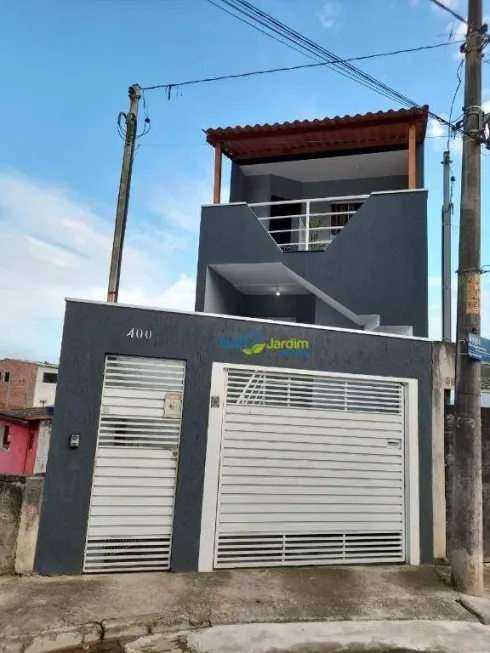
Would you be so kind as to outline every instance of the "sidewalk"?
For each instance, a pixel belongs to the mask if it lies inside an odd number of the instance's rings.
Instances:
[[[394,620],[478,621],[456,601],[460,597],[440,580],[432,567],[340,567],[237,570],[197,574],[148,573],[67,577],[0,577],[0,636],[18,636],[27,633],[39,633],[62,627],[94,624],[105,637],[136,636],[175,628],[246,623],[321,621]]]

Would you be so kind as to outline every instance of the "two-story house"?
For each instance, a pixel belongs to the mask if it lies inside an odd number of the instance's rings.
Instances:
[[[56,407],[34,570],[42,574],[63,574],[162,570],[191,571],[253,566],[396,563],[430,563],[446,551],[441,543],[444,485],[444,436],[434,415],[433,358],[433,345],[427,338],[427,193],[423,187],[423,146],[428,112],[426,108],[282,124],[207,130],[207,139],[215,149],[214,205],[203,207],[199,247],[196,309],[195,313],[74,300],[67,300]],[[231,159],[230,202],[221,203],[222,155]]]
[[[427,193],[424,189],[424,143],[429,107],[322,119],[206,130],[207,140],[215,149],[214,204],[202,208],[197,277],[196,310],[211,313],[272,319],[381,332],[426,336],[428,327],[427,268]],[[230,202],[220,204],[222,155],[231,159]]]

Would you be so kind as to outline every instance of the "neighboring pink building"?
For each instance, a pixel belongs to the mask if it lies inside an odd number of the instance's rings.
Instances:
[[[45,472],[49,445],[53,408],[34,408],[7,410],[0,410],[0,473],[17,474],[29,474]]]

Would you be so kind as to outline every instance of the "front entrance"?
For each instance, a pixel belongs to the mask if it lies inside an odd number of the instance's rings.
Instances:
[[[171,542],[185,372],[185,365],[183,361],[110,355],[106,357],[99,426],[84,563],[84,573],[119,571],[167,570],[170,563]]]
[[[201,535],[199,569],[263,566],[418,562],[418,516],[416,440],[416,381],[268,368],[214,364]]]

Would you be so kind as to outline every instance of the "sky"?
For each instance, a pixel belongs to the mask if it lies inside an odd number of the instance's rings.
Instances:
[[[117,114],[127,110],[127,87],[134,82],[146,86],[310,62],[305,56],[263,35],[202,0],[3,0],[0,52],[2,63],[2,110],[4,126],[0,133],[0,356],[58,361],[66,296],[105,301],[123,143],[117,132]],[[174,92],[169,101],[161,89],[145,93],[151,133],[138,140],[121,277],[120,303],[193,310],[200,207],[212,200],[213,149],[205,143],[203,128],[313,118],[401,108],[389,100],[324,68],[190,86]],[[462,39],[461,24],[426,0],[254,0],[255,4],[340,56],[356,56]],[[457,81],[457,69],[461,59],[457,43],[442,48],[361,62],[358,66],[438,114],[448,116]],[[429,191],[429,252],[430,336],[440,337],[440,222],[442,195],[442,153],[446,146],[445,130],[438,122],[429,122],[426,145],[425,183]],[[482,265],[490,262],[490,150],[483,158]],[[461,142],[451,141],[455,181],[452,268],[457,269],[457,252]],[[490,274],[483,276],[483,335],[490,336]],[[490,65],[483,65],[483,97],[490,112]],[[464,15],[466,0],[444,0]],[[455,99],[453,119],[461,115],[462,88]],[[490,0],[484,0],[485,17],[490,23]],[[224,165],[224,186],[228,184],[229,166]]]

